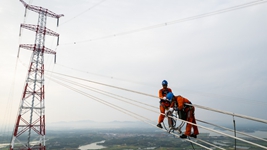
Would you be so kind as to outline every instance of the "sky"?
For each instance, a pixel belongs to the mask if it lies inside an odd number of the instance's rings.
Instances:
[[[103,83],[157,96],[163,80],[167,80],[175,95],[181,95],[187,98],[194,104],[234,113],[258,118],[266,120],[267,94],[267,43],[267,3],[260,4],[235,10],[190,20],[182,21],[184,19],[256,1],[252,0],[215,0],[205,1],[189,0],[185,1],[165,0],[79,0],[72,1],[58,0],[26,0],[32,5],[41,6],[59,14],[64,14],[57,28],[55,18],[47,18],[47,27],[60,34],[60,45],[56,46],[56,38],[47,36],[45,43],[48,48],[56,50],[57,54],[57,64],[53,63],[55,58],[51,55],[45,55],[45,76],[45,87],[46,123],[86,120],[101,121],[137,121],[137,119],[71,90],[47,78],[53,77],[50,71]],[[19,59],[17,56],[19,44],[34,44],[35,33],[24,29],[19,37],[20,23],[37,24],[38,15],[30,10],[24,18],[25,9],[19,0],[0,0],[0,46],[0,81],[0,126],[13,125],[15,121],[21,99],[28,67],[30,61],[31,51],[20,49]],[[82,83],[153,106],[158,107],[158,99],[83,81]],[[116,105],[157,122],[159,114],[120,101],[89,91],[85,91],[91,94]],[[201,109],[196,107],[196,118],[203,120],[231,123],[233,117]],[[247,122],[241,118],[240,122]]]

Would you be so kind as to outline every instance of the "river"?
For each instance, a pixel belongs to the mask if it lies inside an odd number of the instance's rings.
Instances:
[[[86,145],[81,146],[77,149],[83,150],[94,149],[102,149],[107,147],[100,145],[96,145],[99,143],[103,143],[106,141],[104,140],[102,141],[96,142]]]
[[[4,144],[0,144],[0,148],[3,148],[9,145],[9,143],[2,143]]]

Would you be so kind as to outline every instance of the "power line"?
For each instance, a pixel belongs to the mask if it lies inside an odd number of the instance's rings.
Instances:
[[[267,120],[257,118],[243,115],[233,113],[224,111],[211,108],[202,106],[201,105],[193,104],[185,104],[187,105],[196,107],[211,111],[212,111],[225,114],[227,115],[234,116],[250,120],[265,123],[267,123]],[[119,89],[121,90],[125,90],[131,92],[143,95],[153,97],[155,98],[155,96],[144,93],[143,93],[136,91],[131,90],[119,87],[111,86],[106,84],[105,86],[106,86]],[[86,85],[74,82],[67,79],[56,77],[57,79],[65,81],[69,83],[74,84],[81,87],[81,84],[83,86],[82,87],[91,88],[92,90],[92,87]],[[96,88],[93,88],[93,89],[104,92],[110,94],[114,95],[115,96],[123,98],[130,100],[133,100],[120,96],[117,95],[109,92],[103,91],[105,90],[100,90]],[[134,102],[140,103],[145,105],[149,105],[148,104],[137,101]],[[156,108],[156,107],[151,106],[151,107]],[[104,85],[102,82],[101,85]],[[91,81],[90,81],[88,82],[93,82]],[[96,82],[95,82],[93,83],[98,83]],[[53,75],[52,77],[54,77]],[[69,75],[68,77],[70,77]],[[158,98],[157,96],[156,98]]]
[[[106,91],[91,87],[83,84],[77,83],[64,79],[60,79],[56,77],[58,79],[71,84],[84,88],[97,93],[113,98],[126,103],[136,106],[140,108],[154,112],[156,111],[149,109],[148,109],[143,106],[135,104],[136,103],[141,104],[154,108],[158,108],[153,106],[152,106],[145,103],[144,103],[123,97],[109,92],[106,92]],[[54,76],[51,77],[55,78]],[[126,99],[128,100],[123,100]],[[133,103],[134,101],[135,103]],[[117,98],[118,97],[120,98]],[[130,101],[132,102],[129,102]]]
[[[197,140],[204,143],[214,147],[218,148],[222,150],[226,150],[225,149],[215,145],[207,142],[198,138]]]
[[[6,107],[4,114],[3,113],[4,119],[4,123],[1,125],[4,127],[0,128],[0,132],[2,128],[2,130],[3,130],[6,135],[6,132],[10,129],[11,125],[10,127],[11,123],[10,125],[11,114],[13,106],[14,97],[15,81],[17,72],[18,60],[16,60],[15,68],[14,71],[13,78],[10,90],[9,89],[9,93],[6,106],[5,109]],[[7,136],[6,138],[8,138]],[[4,139],[4,136],[3,137]]]
[[[259,138],[261,137],[254,136],[250,134],[242,133],[244,132],[235,131],[231,129],[221,126],[211,123],[197,119],[196,120],[196,121],[211,125],[216,127],[220,127],[219,128],[233,132],[238,132],[236,133],[240,134],[250,137],[260,140],[265,141],[267,142],[267,139]]]
[[[145,93],[132,90],[128,89],[115,86],[106,84],[104,83],[102,83],[90,80],[84,79],[77,77],[67,75],[59,73],[49,71],[47,72],[51,72],[51,73],[60,75],[76,79],[81,80],[88,82],[89,82],[105,86],[114,88],[126,91],[135,93],[148,96],[156,98],[160,98],[157,96]]]
[[[242,118],[251,120],[263,123],[267,123],[267,120],[257,118],[243,115],[233,113],[219,110],[211,108],[205,107],[200,105],[194,104],[186,104],[192,106],[193,106],[204,109],[212,111],[221,113]],[[117,87],[115,86],[102,83],[93,81],[80,78],[71,76],[58,73],[52,72],[53,73],[64,76],[69,77],[80,80],[93,83],[102,85],[118,89],[139,94],[152,97],[157,98],[159,97],[152,95],[140,92],[127,89],[121,87]]]
[[[161,27],[166,27],[164,26],[176,24],[198,19],[207,17],[224,13],[240,9],[253,6],[256,5],[263,4],[267,2],[266,0],[258,0],[256,1],[255,1],[239,5],[223,9],[202,14],[189,17],[172,21],[163,23],[150,26],[137,29],[127,31],[115,34],[105,36],[91,39],[81,41],[77,41],[70,43],[60,44],[62,45],[66,45],[83,43],[106,39],[129,34],[139,32],[153,29]]]
[[[56,65],[59,66],[73,70],[73,71],[77,71],[83,73],[90,74],[96,76],[112,79],[126,82],[131,83],[133,83],[141,85],[154,87],[156,85],[147,84],[131,80],[127,79],[119,78],[113,76],[109,76],[101,74],[91,72],[78,69],[70,67],[60,64],[57,63]],[[246,99],[232,96],[227,95],[223,95],[219,94],[211,93],[196,91],[187,89],[177,88],[180,90],[184,90],[196,93],[200,95],[202,95],[208,97],[223,97],[227,99],[227,100],[231,98],[231,99],[235,99],[235,101],[242,101],[242,105],[245,102],[250,105],[252,103],[251,100]],[[256,103],[261,103],[261,105],[267,105],[267,102],[262,101],[258,100],[253,100],[253,103],[258,102]],[[53,71],[54,70],[50,71],[53,72]]]
[[[141,121],[146,123],[151,125],[155,127],[155,125],[151,123],[141,119],[141,120],[139,119],[142,118],[148,120],[152,122],[152,120],[150,120],[150,119],[143,116],[137,114],[128,110],[118,106],[119,105],[115,105],[106,101],[96,97],[89,94],[81,91],[77,89],[67,85],[61,82],[55,80],[49,77],[47,77],[51,80],[63,86],[72,90],[85,96],[90,98],[103,104],[113,108],[126,114],[131,116]],[[206,149],[212,150],[212,149],[200,144],[195,142],[191,140],[185,139],[185,140],[200,146]],[[174,135],[176,136],[180,136],[178,135],[173,133],[169,133]]]
[[[101,74],[91,72],[78,69],[70,67],[57,63],[55,64],[58,66],[59,66],[70,69],[76,71],[88,74],[94,75],[96,76],[103,77],[116,80],[127,82],[132,83],[143,85],[148,85],[146,84],[135,81],[127,79],[119,78],[113,76],[109,76]]]
[[[213,93],[204,92],[196,91],[189,89],[178,88],[179,90],[184,90],[196,93],[200,95],[202,95],[208,97],[223,97],[227,99],[227,100],[231,98],[231,99],[235,99],[235,101],[242,101],[242,105],[245,102],[250,105],[252,103],[256,103],[254,102],[261,103],[261,105],[267,105],[267,102],[262,101],[258,100],[253,100],[253,102],[250,102],[252,101],[244,98],[241,98],[233,96],[217,94]],[[109,76],[101,74],[91,72],[78,69],[70,67],[60,64],[57,63],[56,65],[59,66],[70,69],[74,71],[77,71],[83,73],[90,74],[96,76],[112,79],[126,82],[131,83],[133,83],[141,85],[154,87],[156,85],[147,84],[131,80],[122,78],[118,78],[113,76]],[[178,87],[171,87],[173,88],[177,88]],[[53,70],[52,71],[53,73]]]
[[[76,85],[80,87],[85,88],[98,93],[103,94],[103,93],[95,91],[96,90],[91,90],[91,87],[87,86],[83,84],[76,83],[66,79],[56,77],[57,78],[60,80],[63,80],[61,81],[67,82],[71,84]],[[130,102],[124,101],[126,100],[119,99],[115,97],[104,94],[105,95],[118,100],[123,101],[127,103],[131,104],[140,108],[146,109],[147,111],[147,109],[141,106],[134,104]],[[221,149],[225,150],[224,149],[210,143],[206,142],[202,140],[202,142],[204,142],[209,145],[216,147],[220,149]],[[98,90],[101,91],[102,91],[106,93],[110,93],[108,94],[114,95],[118,97],[121,97],[117,95],[112,93],[106,92],[102,90],[97,89]],[[193,143],[202,147],[204,146],[202,145],[197,143]],[[159,112],[152,110],[148,110],[156,113],[157,113]],[[49,78],[49,79],[54,81],[55,83],[56,81],[56,80]],[[52,76],[54,79],[55,77],[56,76]],[[153,126],[155,125],[148,123]],[[175,134],[173,135],[177,136],[177,134]],[[192,143],[192,141],[189,141],[188,139],[188,141]],[[133,100],[129,99],[127,100],[131,100],[131,101]],[[150,106],[154,108],[156,107]],[[114,106],[118,107],[117,105]],[[135,101],[133,102],[138,102],[136,101]],[[92,88],[95,89],[97,88]],[[58,81],[57,83],[59,83]],[[127,99],[126,97],[125,99]],[[140,103],[139,101],[138,103]],[[144,104],[143,102],[142,104]],[[206,148],[205,146],[204,148]],[[207,149],[209,149],[208,147]]]
[[[187,104],[185,105],[192,106],[200,108],[207,110],[208,110],[224,114],[232,116],[234,116],[246,119],[255,121],[267,124],[267,120],[257,118],[243,115],[233,113],[224,111],[211,108],[195,104]]]
[[[158,98],[157,96],[145,93],[140,92],[127,89],[119,87],[113,86],[114,85],[109,85],[107,84],[94,81],[90,80],[84,79],[77,77],[72,76],[60,73],[54,72],[55,71],[51,71],[45,70],[48,72],[52,72],[50,73],[57,74],[63,76],[72,78],[84,81],[93,83],[102,85],[110,87],[119,89],[124,90],[130,92],[138,93],[139,94],[148,96],[156,98]],[[248,102],[252,102],[251,101],[244,99],[242,99],[243,103],[244,101]],[[266,104],[266,102],[260,101],[256,101],[261,103],[263,104]],[[209,92],[208,94],[210,94]]]
[[[254,143],[240,138],[229,135],[225,133],[214,130],[200,125],[196,124],[186,121],[173,117],[170,117],[176,120],[178,120],[191,124],[205,129],[211,131],[221,134],[225,136],[229,136],[228,137],[236,139],[242,141],[246,143],[252,144],[252,145],[266,149],[267,149],[267,147]],[[54,81],[56,80],[51,79]]]
[[[103,0],[101,1],[100,2],[96,4],[84,11],[80,13],[68,20],[60,24],[61,25],[65,24],[70,21],[73,20],[79,16],[85,13],[90,10],[99,5],[105,1],[107,0]]]
[[[239,115],[232,113],[229,114],[229,113],[213,109],[210,108],[206,110],[211,110],[212,111],[224,113],[224,114],[233,115],[240,117],[240,115]],[[256,119],[254,118],[245,116],[241,116],[243,118],[252,120],[257,121],[258,121],[256,117]],[[193,106],[199,107],[205,109],[207,108],[202,106],[196,105]],[[80,86],[82,84],[75,84],[81,87],[83,86]],[[117,89],[121,89],[125,90],[124,88],[119,88]],[[101,83],[101,85],[105,85],[106,84]],[[128,91],[134,92],[131,90],[127,90]],[[112,94],[113,93],[109,93],[108,91],[108,94]],[[115,87],[111,86],[109,86],[113,88]],[[101,90],[99,90],[103,92],[105,91]],[[135,92],[136,93],[140,94],[141,93]],[[69,80],[64,80],[67,81],[71,81]],[[92,83],[96,83],[98,82],[94,82]],[[112,95],[118,96],[114,94]],[[99,89],[94,88],[97,90]],[[142,94],[144,95],[143,92]],[[68,77],[70,77],[69,75]],[[92,82],[91,80],[90,82]],[[146,93],[145,95],[147,95]],[[138,107],[140,107],[139,105]]]
[[[57,77],[53,75],[54,76],[50,76],[52,77],[62,81],[67,82],[71,84],[79,86],[90,90],[98,93],[103,94],[109,96],[107,95],[112,95],[117,97],[122,98],[121,100],[125,102],[127,101],[122,100],[122,99],[126,99],[132,102],[138,103],[143,105],[158,109],[158,107],[152,106],[148,104],[138,101],[128,98],[124,97],[120,95],[114,94],[113,93],[98,89],[87,85],[78,83],[64,78]],[[139,106],[137,107],[142,107],[143,109],[143,106]],[[131,102],[130,104],[132,104]],[[135,105],[134,103],[133,105]]]

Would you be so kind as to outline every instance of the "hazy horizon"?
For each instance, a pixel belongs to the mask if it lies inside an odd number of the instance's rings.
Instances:
[[[64,17],[60,18],[58,28],[56,19],[48,17],[46,27],[60,34],[60,41],[58,47],[56,38],[47,36],[45,40],[46,47],[57,51],[57,61],[54,65],[54,56],[46,54],[44,58],[45,96],[45,121],[47,131],[55,126],[59,128],[76,126],[72,122],[80,126],[87,126],[76,121],[91,120],[96,122],[125,121],[135,121],[146,120],[156,126],[159,114],[159,107],[158,90],[162,88],[161,81],[166,80],[175,95],[181,95],[187,98],[194,104],[210,108],[267,120],[266,110],[267,106],[267,26],[267,5],[266,1],[244,0],[181,1],[173,0],[164,1],[156,0],[77,0],[73,1],[59,0],[27,0],[31,5],[40,6],[58,14],[64,14]],[[29,10],[24,18],[25,8],[19,0],[0,0],[1,29],[0,38],[0,81],[0,129],[13,128],[18,116],[32,52],[21,48],[19,57],[17,57],[19,44],[34,44],[36,33],[23,28],[19,38],[21,24],[37,24],[39,15]],[[197,119],[221,125],[233,123],[233,117],[236,121],[237,128],[240,124],[254,125],[258,123],[196,107],[195,115]],[[35,121],[25,116],[25,122]],[[63,75],[72,76],[75,78],[70,78]],[[138,94],[139,91],[147,95]],[[141,124],[147,127],[152,125]],[[131,92],[120,89],[127,89]],[[115,86],[120,88],[111,88]]]

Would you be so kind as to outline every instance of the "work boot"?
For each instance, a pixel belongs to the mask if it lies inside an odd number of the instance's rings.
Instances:
[[[197,135],[193,134],[191,134],[190,137],[198,138],[197,137]]]
[[[161,124],[159,124],[161,123],[157,124],[157,127],[162,129],[163,128]]]
[[[184,134],[183,134],[179,137],[183,139],[187,138],[188,137]]]

